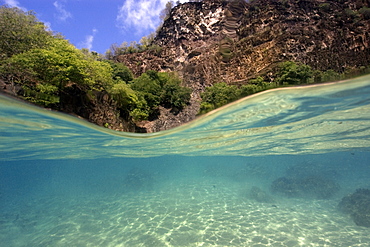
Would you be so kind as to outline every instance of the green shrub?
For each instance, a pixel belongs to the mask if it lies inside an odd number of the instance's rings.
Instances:
[[[324,12],[329,12],[331,8],[331,7],[330,3],[321,3],[323,4],[319,4],[319,9]]]
[[[138,101],[138,97],[135,91],[130,88],[131,87],[124,82],[122,81],[113,86],[109,91],[109,92],[112,97],[117,103],[120,108],[124,108],[128,110],[132,110],[137,107],[136,106]]]
[[[83,53],[72,45],[67,40],[55,38],[49,43],[48,48],[41,48],[31,49],[22,53],[14,55],[6,60],[0,67],[0,73],[2,77],[15,81],[27,90],[27,99],[33,102],[43,102],[44,107],[50,104],[55,104],[56,97],[58,97],[65,87],[75,84],[84,91],[87,91],[95,89],[99,90],[108,87],[112,84],[112,70],[109,64],[91,59],[87,60]],[[39,97],[45,98],[45,95],[49,95],[52,101],[44,100],[40,101]]]
[[[304,64],[292,62],[293,61],[288,61],[280,64],[279,67],[276,80],[277,81],[279,85],[289,85],[306,84],[310,82],[309,80],[313,77],[313,72],[310,66]]]
[[[45,25],[39,21],[36,17],[34,12],[30,11],[26,12],[20,9],[16,8],[11,8],[4,6],[0,6],[0,59],[4,59],[13,55],[18,54],[37,48],[44,48],[48,46],[48,43],[53,37],[51,32],[47,31]]]
[[[263,90],[262,87],[259,86],[254,84],[245,84],[247,85],[242,85],[240,89],[240,96],[243,97],[254,94]]]
[[[153,109],[157,107],[160,103],[161,89],[160,83],[156,77],[157,72],[153,71],[148,71],[147,73],[143,73],[140,77],[134,79],[131,85],[132,89],[141,93],[141,94],[144,98],[148,104],[149,107]],[[154,73],[156,75],[153,77]]]
[[[126,66],[124,64],[111,61],[109,61],[113,71],[113,76],[112,74],[113,79],[118,80],[122,80],[125,82],[129,82],[133,80],[134,78],[132,71]]]
[[[363,17],[365,20],[369,20],[370,18],[370,8],[366,7],[364,7],[360,9],[359,12]]]
[[[344,15],[347,17],[352,19],[358,16],[358,13],[355,11],[351,9],[347,8],[344,10]]]
[[[220,82],[222,83],[217,83],[210,87],[206,88],[205,93],[204,91],[201,95],[202,99],[202,102],[200,106],[200,113],[205,113],[211,110],[215,109],[219,107],[227,104],[239,98],[240,97],[240,93],[237,87],[233,85],[228,85],[224,82]]]
[[[162,105],[168,108],[175,107],[179,109],[181,109],[186,106],[190,99],[191,93],[191,89],[186,87],[182,87],[181,85],[181,81],[178,76],[174,73],[159,72],[158,75],[160,83],[162,90],[160,98],[161,104]]]
[[[127,117],[129,116],[135,121],[147,120],[149,116],[149,110],[148,105],[146,101],[140,92],[135,91],[127,84],[123,81],[120,81],[113,86],[109,91],[109,93],[113,99],[117,102],[117,104],[121,111],[124,115],[121,117]]]
[[[122,81],[113,86],[112,90],[110,92],[115,100],[119,103],[120,108],[126,112],[135,120],[146,120],[151,116],[155,117],[158,112],[158,108],[160,105],[168,108],[174,108],[181,109],[190,101],[191,89],[181,86],[181,81],[175,73],[159,72],[149,70],[137,78],[133,79],[128,85]]]
[[[341,75],[333,70],[328,70],[323,72],[322,71],[321,78],[321,82],[325,82],[336,81],[341,79]]]

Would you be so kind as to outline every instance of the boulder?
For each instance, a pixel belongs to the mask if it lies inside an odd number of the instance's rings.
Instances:
[[[293,178],[285,177],[281,177],[272,182],[271,187],[271,191],[278,194],[281,194],[288,197],[308,197],[316,199],[327,199],[331,198],[334,194],[338,192],[340,188],[339,184],[330,179],[317,176],[309,176],[300,178],[297,177]]]
[[[355,192],[342,198],[342,199],[338,205],[339,210],[345,213],[350,215],[354,221],[358,226],[370,227],[370,189],[357,189]]]

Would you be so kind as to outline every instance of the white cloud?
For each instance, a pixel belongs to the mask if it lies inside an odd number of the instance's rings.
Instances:
[[[56,9],[58,13],[56,16],[58,20],[62,21],[66,21],[68,18],[72,18],[72,14],[66,10],[64,5],[59,1],[55,1],[53,4]]]
[[[23,11],[27,11],[28,10],[23,7],[21,7],[20,3],[16,0],[4,0],[5,4],[11,7],[16,7],[23,10]]]
[[[164,9],[166,4],[169,0],[125,0],[123,4],[119,9],[117,17],[117,26],[125,30],[132,28],[137,29],[136,34],[142,34],[149,31],[154,31],[158,26],[160,22],[159,16],[161,11]],[[181,3],[188,1],[186,0],[182,0]]]
[[[84,42],[80,43],[79,47],[80,46],[82,48],[88,48],[86,49],[91,50],[93,46],[93,42],[96,34],[98,31],[97,29],[94,29],[92,30],[93,34],[91,35],[87,35]]]
[[[12,7],[19,7],[19,2],[15,0],[4,0],[5,4],[6,4]]]

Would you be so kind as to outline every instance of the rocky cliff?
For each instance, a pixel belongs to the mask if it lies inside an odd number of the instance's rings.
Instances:
[[[248,2],[241,0],[228,1],[224,0],[205,0],[201,2],[190,2],[176,6],[164,22],[153,43],[161,47],[159,51],[150,50],[140,53],[121,55],[114,59],[127,65],[137,76],[150,69],[160,71],[177,71],[182,78],[185,85],[193,89],[191,104],[176,116],[165,109],[161,109],[161,114],[158,120],[141,125],[149,132],[158,131],[174,127],[194,119],[199,109],[200,95],[206,87],[218,82],[225,82],[229,84],[245,84],[250,79],[260,75],[273,80],[273,72],[278,62],[290,60],[307,64],[315,69],[324,70],[332,69],[338,72],[342,72],[348,69],[370,65],[370,3],[366,0],[257,0]]]

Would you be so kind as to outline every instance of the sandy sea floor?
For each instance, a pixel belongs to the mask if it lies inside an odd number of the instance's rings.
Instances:
[[[338,200],[314,200],[283,198],[274,197],[274,203],[260,203],[248,198],[243,188],[250,186],[226,180],[210,178],[201,180],[168,181],[157,188],[149,188],[113,195],[57,196],[31,197],[23,201],[10,200],[8,206],[0,213],[0,241],[3,246],[158,246],[369,246],[370,240],[369,228],[356,226],[349,216],[340,213],[337,209]]]

